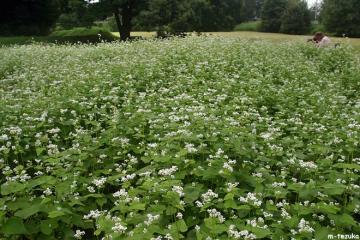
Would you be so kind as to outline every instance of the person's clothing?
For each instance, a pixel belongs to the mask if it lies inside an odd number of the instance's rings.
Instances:
[[[326,36],[324,36],[317,44],[318,47],[323,47],[328,46],[331,42],[330,38]]]

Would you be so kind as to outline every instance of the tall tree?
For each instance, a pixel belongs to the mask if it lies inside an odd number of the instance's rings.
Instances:
[[[62,13],[59,18],[57,22],[58,25],[63,28],[68,29],[81,26],[82,27],[88,27],[92,26],[94,21],[97,17],[96,15],[97,15],[94,11],[95,9],[88,2],[81,0],[63,0],[63,3],[61,9],[62,9]]]
[[[257,1],[253,0],[244,0],[244,6],[242,7],[242,11],[241,16],[244,21],[248,21],[253,20],[256,18],[256,7]]]
[[[264,4],[263,5],[261,17],[262,21],[261,26],[261,30],[267,32],[279,32],[280,30],[282,17],[287,5],[287,0],[265,0]]]
[[[142,25],[147,30],[156,30],[159,36],[170,34],[174,34],[189,31],[190,29],[190,19],[193,13],[191,7],[189,0],[153,0],[148,3],[147,8],[140,13],[138,21],[138,24]]]
[[[256,4],[256,7],[255,18],[260,18],[264,2],[264,0],[255,0]]]
[[[327,30],[328,31],[333,33],[336,35],[341,36],[343,33],[350,37],[360,37],[360,0],[323,0],[323,6],[321,14],[321,20]]]
[[[316,0],[310,8],[311,16],[311,20],[313,21],[317,21],[318,23],[322,7],[322,2],[319,1],[321,0]]]
[[[280,31],[280,32],[284,33],[293,34],[304,34],[308,32],[310,28],[311,24],[311,13],[309,9],[308,8],[307,3],[303,0],[289,0],[286,8],[284,12],[281,20],[282,20]]]
[[[101,16],[107,16],[111,14],[113,15],[116,21],[118,28],[119,35],[121,40],[127,40],[130,38],[130,34],[133,26],[133,20],[136,15],[145,8],[147,0],[105,0],[91,1],[85,0],[86,2],[90,2],[92,9],[96,9],[94,12]]]
[[[60,0],[46,0],[48,1],[40,0],[4,0],[1,2],[0,15],[0,35],[44,35],[48,33],[55,23],[55,22],[60,14],[61,7]]]

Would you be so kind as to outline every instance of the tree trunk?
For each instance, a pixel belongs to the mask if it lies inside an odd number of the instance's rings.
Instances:
[[[119,34],[120,38],[121,36],[121,23],[120,19],[119,12],[118,8],[114,8],[114,15],[116,22]]]
[[[128,3],[124,4],[121,8],[121,13],[119,12],[119,8],[114,8],[114,14],[118,29],[120,36],[120,40],[123,41],[129,40],[132,28],[132,23],[131,23],[133,15],[133,7],[135,0],[129,0]]]

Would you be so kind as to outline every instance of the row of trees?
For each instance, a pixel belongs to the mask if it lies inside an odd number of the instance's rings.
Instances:
[[[243,22],[261,18],[261,31],[270,32],[280,32],[294,34],[303,34],[309,32],[311,20],[320,13],[319,19],[329,32],[339,35],[345,34],[349,36],[360,36],[360,0],[323,0],[322,5],[318,5],[310,10],[304,0],[150,0],[33,0],[2,0],[0,11],[0,35],[40,35],[47,34],[56,23],[65,29],[77,26],[90,26],[96,21],[103,20],[112,16],[122,39],[124,40],[130,37],[130,30],[145,30],[176,34],[181,32],[198,31],[228,31],[233,29],[235,25]]]
[[[317,20],[324,26],[325,30],[337,36],[345,35],[351,37],[360,37],[360,0],[324,0],[316,4],[309,9],[305,1],[301,0],[266,0],[263,6],[261,18],[262,19],[261,30],[268,32],[280,32],[292,34],[303,34],[308,33],[312,20]]]

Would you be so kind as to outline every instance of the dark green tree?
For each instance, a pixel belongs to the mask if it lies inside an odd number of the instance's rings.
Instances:
[[[70,29],[76,27],[91,27],[93,24],[94,20],[98,17],[96,12],[94,8],[92,5],[85,1],[81,0],[65,0],[64,2],[63,0],[62,13],[57,22],[57,24],[61,27],[65,29]]]
[[[287,4],[287,6],[284,12],[281,20],[282,20],[280,31],[280,32],[290,34],[305,34],[309,32],[311,24],[311,13],[309,9],[308,8],[307,3],[303,0],[289,0]]]
[[[265,0],[264,4],[263,5],[261,17],[262,21],[261,26],[261,30],[265,32],[275,32],[275,33],[280,31],[280,29],[282,21],[282,17],[286,8],[288,0]]]
[[[263,9],[264,0],[255,0],[256,4],[255,18],[259,18],[261,17],[262,7]]]
[[[144,0],[102,0],[94,1],[80,0],[87,3],[90,11],[90,16],[93,16],[93,20],[102,20],[107,18],[108,16],[113,15],[115,19],[120,37],[121,40],[127,40],[130,38],[130,34],[133,26],[133,20],[141,11],[145,9],[148,1]]]
[[[253,0],[244,0],[244,1],[241,14],[242,20],[246,21],[250,21],[255,19],[256,17],[256,6],[257,2]]]
[[[48,34],[51,29],[54,25],[61,11],[61,0],[15,0],[5,0],[1,1],[0,16],[0,35],[44,35]]]
[[[219,0],[153,0],[148,3],[148,8],[140,14],[141,18],[138,24],[140,25],[147,26],[148,30],[160,29],[172,33],[176,33],[188,31],[221,31],[232,30],[234,26],[242,21],[242,16],[243,0],[229,0],[225,1]]]
[[[141,12],[137,20],[137,24],[141,25],[144,29],[149,30],[153,30],[157,31],[158,35],[162,36],[170,34],[176,34],[186,32],[191,29],[191,25],[190,20],[193,14],[189,0],[151,0],[148,4],[146,9]]]
[[[324,25],[326,30],[336,35],[340,36],[344,34],[350,37],[360,37],[360,0],[324,0],[321,15],[321,20]]]

